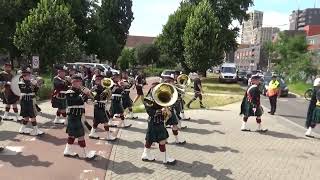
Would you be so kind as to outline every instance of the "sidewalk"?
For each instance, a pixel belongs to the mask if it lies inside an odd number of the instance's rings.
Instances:
[[[254,132],[240,132],[241,118],[238,114],[240,105],[241,104],[237,103],[214,110],[203,111],[199,110],[186,111],[186,115],[192,117],[191,121],[182,122],[189,127],[181,133],[186,139],[188,144],[183,145],[179,145],[172,144],[173,140],[172,132],[168,129],[170,136],[167,150],[170,155],[178,160],[176,166],[165,166],[158,160],[155,162],[143,162],[140,158],[143,151],[145,134],[147,126],[146,120],[146,114],[139,115],[140,119],[132,121],[133,125],[130,129],[121,129],[118,134],[119,140],[114,146],[111,154],[107,172],[106,179],[199,179],[237,179],[242,180],[246,179],[250,180],[281,179],[291,180],[306,179],[320,179],[320,174],[319,170],[320,164],[320,141],[317,139],[306,139],[304,136],[304,129],[294,125],[283,118],[275,116],[263,115],[263,126],[270,130],[265,134],[261,134]],[[256,128],[255,119],[250,119],[248,125],[253,131]],[[152,152],[159,159],[158,145],[152,148]]]

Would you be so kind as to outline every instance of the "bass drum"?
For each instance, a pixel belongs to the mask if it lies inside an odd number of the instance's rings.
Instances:
[[[16,75],[12,78],[10,86],[12,91],[16,96],[20,96],[21,94],[20,88],[19,87],[19,83],[21,76],[22,75]]]

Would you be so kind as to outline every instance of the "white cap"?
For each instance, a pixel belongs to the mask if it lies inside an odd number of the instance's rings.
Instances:
[[[314,81],[313,86],[320,86],[320,78],[316,78]]]

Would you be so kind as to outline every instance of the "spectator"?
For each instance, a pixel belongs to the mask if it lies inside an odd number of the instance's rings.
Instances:
[[[106,76],[107,78],[111,78],[113,74],[112,73],[111,68],[109,66],[107,73],[106,71]]]

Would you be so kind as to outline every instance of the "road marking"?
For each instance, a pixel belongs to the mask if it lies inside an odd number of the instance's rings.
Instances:
[[[279,99],[280,102],[288,102],[290,100],[286,99]]]
[[[4,150],[0,155],[0,156],[3,155],[15,155],[21,152],[23,151],[21,150],[25,147],[23,146],[6,146]]]

